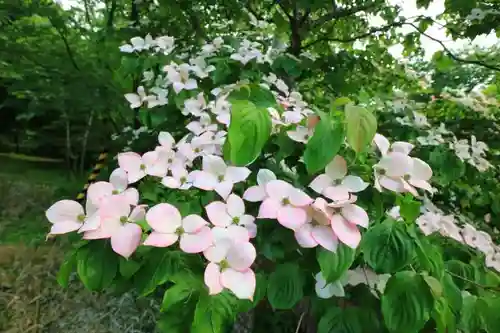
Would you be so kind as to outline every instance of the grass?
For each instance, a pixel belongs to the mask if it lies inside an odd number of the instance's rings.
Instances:
[[[0,156],[0,197],[2,201],[0,212],[0,244],[16,244],[21,243],[29,245],[36,245],[45,239],[45,235],[48,230],[49,225],[44,216],[45,210],[54,202],[63,198],[73,198],[84,184],[84,180],[73,176],[60,165],[45,161],[36,161]]]

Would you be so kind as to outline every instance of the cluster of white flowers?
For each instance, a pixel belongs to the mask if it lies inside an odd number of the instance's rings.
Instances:
[[[125,44],[119,47],[121,52],[129,53],[145,51],[149,51],[160,52],[166,55],[170,54],[175,48],[174,42],[174,38],[169,36],[160,36],[154,39],[152,37],[149,33],[145,38],[137,36],[130,39],[130,44]]]
[[[463,223],[462,226],[457,224],[457,217],[452,214],[446,214],[432,203],[426,196],[421,209],[422,214],[417,218],[416,223],[424,235],[430,235],[436,232],[443,236],[451,238],[461,243],[471,247],[483,253],[486,257],[485,261],[486,266],[494,269],[500,273],[500,247],[493,242],[491,236],[486,232],[478,230],[469,223]],[[400,206],[396,206],[387,212],[390,217],[401,222],[400,210]]]
[[[466,20],[471,21],[482,21],[488,15],[500,15],[500,10],[488,9],[473,8],[470,13],[470,14],[466,16]]]
[[[465,161],[476,168],[481,172],[483,172],[492,167],[492,164],[487,161],[484,157],[487,150],[488,152],[488,147],[485,143],[481,141],[477,141],[475,136],[471,135],[470,144],[467,139],[458,140],[453,136],[454,141],[449,143],[450,149],[454,150],[457,156],[463,161]]]
[[[416,138],[417,142],[423,146],[437,146],[445,143],[446,141],[444,137],[443,139],[443,135],[449,135],[452,133],[446,129],[444,123],[440,123],[440,126],[436,128],[432,127],[426,131],[426,136],[421,135]]]

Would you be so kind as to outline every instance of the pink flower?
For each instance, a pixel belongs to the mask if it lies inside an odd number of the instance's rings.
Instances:
[[[189,176],[188,172],[184,167],[180,166],[175,166],[171,168],[172,176],[167,176],[162,179],[162,184],[169,188],[185,190],[192,188],[192,183],[187,180]]]
[[[287,131],[287,134],[290,139],[297,142],[303,143],[307,143],[309,139],[313,134],[313,130],[303,126],[298,125],[295,130],[291,130]]]
[[[176,207],[167,203],[161,203],[148,210],[146,216],[146,220],[153,230],[143,244],[158,247],[167,247],[179,240],[180,249],[187,253],[198,253],[207,249],[212,243],[212,234],[210,228],[206,225],[209,223],[199,216],[192,214],[183,218]]]
[[[396,152],[401,153],[407,155],[410,153],[414,146],[410,143],[406,142],[397,141],[391,144],[388,139],[384,136],[380,134],[376,133],[374,137],[373,141],[383,156],[389,154],[387,153]]]
[[[186,127],[186,128],[197,136],[207,131],[216,132],[218,127],[218,125],[212,123],[210,116],[208,113],[202,113],[199,120],[190,122]]]
[[[150,151],[141,156],[137,153],[131,152],[120,153],[118,156],[118,161],[120,168],[126,171],[128,176],[128,182],[131,184],[138,181],[147,175],[163,177],[167,174],[168,168],[166,161],[163,159],[158,151]]]
[[[417,158],[412,158],[413,163],[411,172],[403,178],[409,184],[405,184],[405,188],[411,193],[415,196],[418,196],[418,192],[416,191],[414,187],[420,188],[431,192],[434,190],[428,181],[432,176],[432,170],[428,164],[421,160]]]
[[[246,190],[243,195],[244,199],[251,202],[256,202],[263,201],[267,197],[267,193],[265,187],[266,184],[272,180],[276,180],[277,179],[275,175],[271,170],[265,169],[259,169],[257,176],[257,185],[251,187]]]
[[[205,207],[209,219],[212,224],[218,227],[228,227],[232,225],[247,229],[250,238],[256,237],[257,227],[254,222],[255,218],[251,215],[245,214],[245,206],[243,200],[238,196],[232,193],[225,202],[217,201],[211,203]]]
[[[250,175],[250,170],[245,167],[241,167],[227,166],[222,158],[214,155],[207,156],[204,156],[202,162],[202,171],[196,170],[191,172],[189,177],[195,187],[208,191],[215,190],[224,200],[232,192],[233,186],[236,183],[244,181]]]
[[[306,248],[312,248],[319,245],[328,250],[333,252],[337,249],[338,243],[338,238],[334,233],[331,224],[331,219],[334,212],[333,208],[329,207],[327,202],[322,198],[317,198],[308,211],[309,215],[308,221],[295,231],[295,237],[300,246]]]
[[[408,187],[406,181],[402,178],[404,177],[412,172],[413,166],[413,159],[404,153],[396,152],[392,152],[382,157],[378,164],[374,165],[375,181],[375,188],[381,191],[383,187],[389,190],[399,193],[408,191]]]
[[[345,159],[338,155],[325,167],[325,173],[318,176],[309,184],[309,187],[318,193],[326,196],[332,200],[345,200],[349,197],[350,193],[354,193],[362,191],[368,186],[360,177],[347,175],[347,165]]]
[[[87,191],[87,198],[94,206],[99,207],[107,199],[116,195],[122,196],[130,205],[134,206],[138,204],[139,196],[137,189],[133,188],[127,188],[128,184],[128,177],[125,170],[118,168],[111,173],[109,182],[101,181],[91,184]]]
[[[145,218],[145,205],[136,206],[132,211],[130,204],[122,197],[116,197],[111,198],[104,203],[99,211],[100,223],[96,224],[90,223],[86,223],[85,227],[80,230],[85,232],[83,238],[88,240],[95,239],[101,239],[110,238],[113,250],[120,255],[127,258],[136,250],[140,243],[142,234],[142,230],[140,226],[134,223]]]
[[[85,213],[84,209],[80,203],[72,200],[60,200],[52,205],[45,213],[47,218],[52,225],[49,234],[53,235],[69,233],[80,229],[85,221],[99,219],[95,209],[87,209],[88,217]]]
[[[301,190],[297,189],[285,181],[279,180],[272,180],[265,185],[267,197],[260,206],[258,218],[273,219],[277,219],[280,224],[290,229],[295,230],[307,222],[308,217],[305,208],[314,201],[311,198]]]
[[[354,204],[347,204],[340,208],[335,208],[331,220],[331,226],[334,233],[341,242],[352,248],[356,248],[358,246],[361,239],[361,234],[356,226],[360,226],[366,228],[368,227],[369,219],[367,213],[360,207]]]
[[[255,274],[250,268],[256,257],[256,251],[253,245],[249,242],[236,242],[228,238],[223,237],[216,240],[213,246],[204,251],[205,258],[210,261],[205,270],[204,279],[205,283],[209,289],[209,294],[214,295],[220,293],[225,288],[231,290],[239,299],[248,299],[252,300],[256,284]]]

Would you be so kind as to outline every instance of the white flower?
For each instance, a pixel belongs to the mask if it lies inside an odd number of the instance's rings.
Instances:
[[[303,143],[307,143],[309,139],[313,134],[313,129],[308,129],[307,127],[298,125],[295,130],[291,130],[287,132],[288,137],[294,141]]]
[[[485,254],[489,253],[493,251],[493,243],[490,235],[483,231],[476,230],[473,226],[469,224],[465,224],[461,232],[464,242],[468,245],[479,250]]]
[[[156,50],[157,52],[161,52],[166,55],[170,54],[173,50],[175,47],[175,41],[174,37],[168,36],[160,36],[155,39],[156,45]]]
[[[125,99],[130,103],[130,108],[134,109],[137,108],[141,107],[141,105],[145,102],[149,103],[151,101],[155,99],[157,97],[150,95],[146,95],[145,91],[143,86],[139,86],[137,89],[137,94],[133,93],[129,93],[124,95]]]
[[[325,299],[331,298],[333,296],[340,297],[344,297],[345,295],[344,289],[342,283],[340,279],[332,283],[327,283],[323,276],[321,272],[320,272],[315,275],[316,284],[315,282],[315,290],[318,297]]]
[[[181,112],[185,115],[189,115],[190,114],[196,117],[201,117],[204,113],[205,115],[205,110],[207,107],[207,105],[202,91],[197,96],[196,98],[191,98],[184,101],[184,108]]]
[[[140,51],[149,49],[149,48],[155,44],[155,43],[150,34],[148,34],[144,39],[141,37],[134,37],[130,39],[131,44],[125,44],[121,46],[120,47],[120,51],[126,53],[131,53],[135,51]]]
[[[230,123],[230,115],[231,105],[226,99],[227,96],[220,96],[215,102],[211,102],[209,105],[211,112],[215,114],[218,122],[221,123],[225,125],[229,125]]]
[[[262,53],[256,48],[260,45],[257,43],[252,43],[248,40],[246,39],[241,42],[241,43],[237,53],[235,53],[231,54],[230,58],[234,60],[238,61],[245,65],[250,61],[257,58],[262,57]]]
[[[164,67],[164,69],[167,73],[167,78],[170,84],[172,84],[174,91],[178,93],[183,90],[192,90],[197,88],[197,81],[189,77],[189,73],[192,67],[189,64],[185,63],[178,65],[172,62],[171,64]]]
[[[188,181],[189,174],[185,168],[178,165],[171,168],[172,176],[165,176],[162,180],[163,185],[169,188],[185,190],[192,188],[192,183]]]
[[[204,57],[196,57],[198,58],[194,58],[190,59],[191,69],[199,78],[204,78],[208,77],[208,74],[216,69],[215,66],[206,64]]]
[[[198,121],[193,121],[189,123],[186,127],[187,129],[193,133],[198,136],[203,133],[207,131],[216,132],[218,127],[217,124],[213,124],[210,117],[207,113],[203,113]]]

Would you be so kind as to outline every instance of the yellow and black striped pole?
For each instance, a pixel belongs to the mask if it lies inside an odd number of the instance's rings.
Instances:
[[[93,183],[94,183],[99,174],[106,164],[106,160],[108,155],[108,151],[103,151],[99,156],[97,161],[92,170],[87,180],[87,182],[84,186],[81,192],[76,197],[77,201],[82,201],[86,196],[86,192],[89,186]]]

